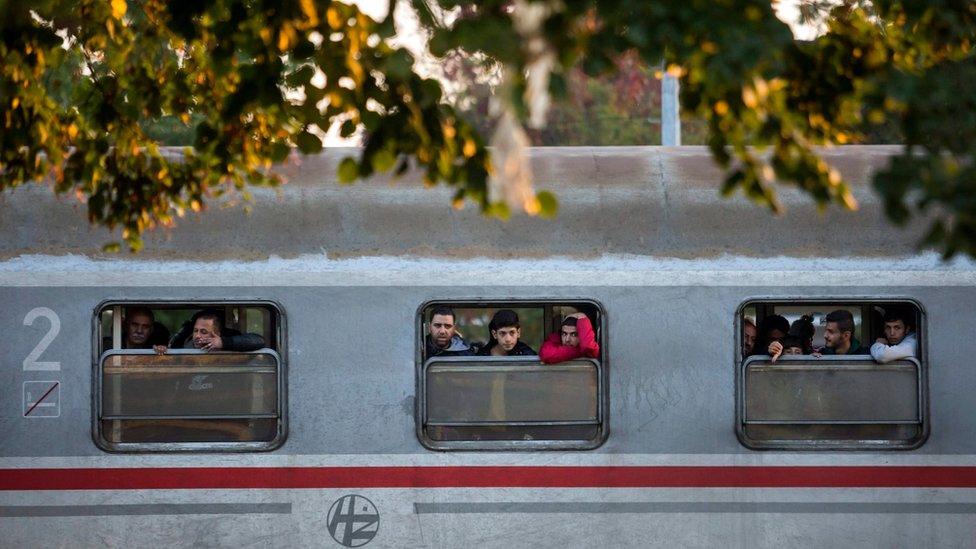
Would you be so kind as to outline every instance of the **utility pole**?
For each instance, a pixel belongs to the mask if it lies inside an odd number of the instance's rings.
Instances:
[[[662,145],[667,146],[681,146],[681,133],[678,95],[679,97],[679,81],[675,76],[670,75],[665,69],[662,80],[662,112],[661,119]]]

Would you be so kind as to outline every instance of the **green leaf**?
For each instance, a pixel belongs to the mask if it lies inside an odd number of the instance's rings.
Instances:
[[[296,138],[296,144],[301,152],[305,154],[313,154],[321,151],[323,147],[322,141],[319,137],[312,134],[307,131],[302,131]]]
[[[511,215],[511,211],[507,204],[503,202],[495,202],[487,205],[484,210],[485,215],[498,218],[504,220],[510,219]]]
[[[385,67],[387,75],[396,80],[406,80],[413,72],[413,68],[414,58],[406,51],[401,49],[394,52],[386,61]]]
[[[340,183],[347,184],[355,183],[359,176],[359,167],[357,161],[350,157],[346,157],[340,163],[338,169],[338,179]]]
[[[374,154],[371,159],[371,163],[375,172],[385,172],[391,169],[394,165],[396,161],[396,156],[388,149],[381,149]]]
[[[351,119],[347,119],[341,124],[339,134],[341,137],[346,138],[353,136],[355,133],[357,128],[357,124]]]
[[[558,202],[555,195],[548,191],[541,191],[536,194],[536,197],[539,202],[541,208],[539,214],[543,218],[550,219],[556,216],[558,209]]]

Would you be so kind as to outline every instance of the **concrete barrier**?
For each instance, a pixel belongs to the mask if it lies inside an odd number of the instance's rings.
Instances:
[[[571,147],[535,148],[531,153],[537,188],[554,191],[560,202],[559,216],[552,221],[518,214],[507,222],[483,217],[472,204],[459,211],[450,207],[451,189],[445,187],[425,188],[414,173],[396,181],[382,175],[348,186],[337,184],[335,170],[341,158],[356,154],[356,149],[331,149],[278,168],[289,181],[279,189],[255,189],[251,214],[233,203],[212,203],[207,211],[180,219],[176,228],[149,233],[143,258],[258,259],[273,255],[288,257],[311,253],[342,257],[369,255],[405,255],[448,257],[541,257],[559,255],[586,257],[615,254],[679,257],[705,257],[721,254],[756,256],[875,256],[912,254],[924,227],[895,228],[887,222],[870,185],[870,175],[900,149],[892,146],[849,146],[824,151],[824,159],[839,170],[850,183],[862,208],[852,213],[833,206],[821,215],[809,198],[786,186],[779,189],[788,213],[778,218],[740,196],[724,200],[717,192],[723,176],[704,147]],[[102,245],[119,237],[104,229],[90,226],[85,217],[85,205],[70,196],[55,197],[47,186],[36,183],[0,194],[0,257],[32,253],[77,253],[97,256]]]

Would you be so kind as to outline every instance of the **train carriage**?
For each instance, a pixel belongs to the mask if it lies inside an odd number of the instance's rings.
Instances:
[[[0,332],[4,333],[0,433],[0,528],[4,546],[90,545],[483,546],[972,546],[976,531],[976,375],[968,363],[976,348],[967,328],[976,307],[976,271],[967,259],[947,263],[913,248],[924,227],[899,230],[886,225],[868,189],[869,173],[895,151],[885,147],[845,147],[826,154],[852,181],[863,211],[818,215],[796,194],[785,192],[790,215],[775,220],[746,202],[716,197],[717,173],[703,149],[631,148],[541,148],[531,151],[539,187],[557,191],[562,212],[555,222],[520,217],[505,224],[447,208],[449,192],[408,179],[393,187],[381,179],[338,188],[332,175],[342,152],[329,152],[285,169],[291,181],[279,191],[257,191],[253,214],[222,208],[153,236],[144,254],[135,258],[82,255],[111,236],[83,226],[78,206],[48,197],[46,189],[22,189],[1,198],[0,231],[13,236],[0,245]],[[880,334],[883,312],[895,307],[908,311],[919,343],[915,355],[879,365],[869,356],[743,356],[743,320],[812,315],[821,341],[824,315],[837,308],[851,311],[859,340],[870,343]],[[547,366],[534,357],[428,356],[424,348],[431,311],[439,305],[453,308],[466,341],[486,340],[489,317],[501,308],[519,311],[523,339],[535,350],[571,311],[590,318],[600,346],[598,355]],[[194,310],[216,309],[226,330],[262,336],[263,348],[239,353],[170,349],[166,354],[123,348],[123,321],[144,306],[173,333]]]

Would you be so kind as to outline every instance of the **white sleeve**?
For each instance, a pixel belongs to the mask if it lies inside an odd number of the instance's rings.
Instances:
[[[915,348],[916,340],[914,336],[906,337],[902,342],[896,345],[887,345],[877,342],[871,346],[870,351],[873,358],[880,363],[887,363],[892,361],[915,356]]]

